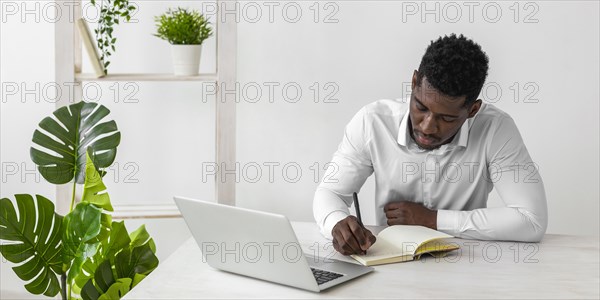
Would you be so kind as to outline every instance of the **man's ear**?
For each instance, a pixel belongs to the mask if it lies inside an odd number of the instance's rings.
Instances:
[[[417,85],[417,81],[418,71],[416,70],[414,70],[412,78],[411,87],[412,90],[414,90]]]
[[[471,118],[475,116],[479,110],[481,106],[482,102],[482,100],[481,99],[477,99],[471,106],[469,110],[469,113],[468,118]]]

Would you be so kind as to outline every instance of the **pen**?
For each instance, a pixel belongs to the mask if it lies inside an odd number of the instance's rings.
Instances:
[[[358,221],[360,225],[364,228],[364,225],[363,225],[361,216],[359,204],[357,194],[355,191],[353,194],[353,200],[355,208]]]

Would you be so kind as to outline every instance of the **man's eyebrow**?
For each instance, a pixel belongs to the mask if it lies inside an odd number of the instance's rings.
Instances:
[[[424,107],[428,110],[431,110],[426,106],[415,96],[414,97],[415,101],[419,104]],[[446,114],[437,114],[443,117],[445,117],[458,118],[459,116],[450,115]]]

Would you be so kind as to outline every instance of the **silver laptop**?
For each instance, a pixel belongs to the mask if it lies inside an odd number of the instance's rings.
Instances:
[[[251,277],[312,291],[318,292],[371,272],[373,268],[341,261],[316,257],[304,254],[289,221],[285,216],[186,198],[180,197],[175,197],[175,201],[185,220],[202,253],[204,261],[214,268]],[[322,250],[324,245],[318,245]],[[331,245],[331,251],[335,251]]]

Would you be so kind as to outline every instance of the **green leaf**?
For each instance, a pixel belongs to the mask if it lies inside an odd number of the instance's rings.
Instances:
[[[123,278],[115,279],[113,272],[109,263],[105,262],[99,266],[98,270],[94,273],[94,279],[87,282],[81,292],[82,299],[87,300],[107,300],[109,299],[114,300],[122,298],[125,294],[129,292],[131,288],[133,280],[130,278]]]
[[[124,223],[124,220],[120,222],[113,222],[112,227],[111,234],[108,246],[104,251],[104,257],[108,257],[111,258],[115,257],[116,253],[120,252],[121,250],[125,249],[131,245],[131,241]]]
[[[96,253],[99,243],[88,244],[88,242],[97,237],[101,229],[101,210],[92,204],[86,202],[82,202],[77,205],[75,209],[64,218],[63,225],[64,230],[63,235],[63,263],[69,271],[67,279],[70,284],[81,270],[81,267],[85,260],[92,256]]]
[[[86,153],[86,158],[85,179],[83,193],[82,197],[81,202],[91,203],[98,207],[108,211],[113,211],[109,195],[106,191],[106,187],[103,183],[101,175],[99,174],[89,153]]]
[[[139,283],[144,279],[145,279],[147,275],[137,274],[135,274],[134,277],[132,284],[132,289]]]
[[[75,280],[77,286],[83,287],[89,279],[93,276],[99,265],[105,261],[109,261],[114,258],[116,254],[129,246],[131,242],[123,221],[119,222],[112,222],[112,225],[110,229],[110,235],[108,238],[101,241],[98,250],[94,256],[86,260],[82,267],[84,272],[79,273]]]
[[[111,165],[116,155],[116,148],[119,144],[121,136],[114,121],[101,122],[110,112],[105,106],[94,103],[87,103],[82,101],[66,107],[62,107],[53,112],[54,118],[46,117],[39,124],[40,129],[34,131],[33,141],[37,148],[31,147],[30,155],[43,177],[51,183],[58,184],[68,183],[73,179],[80,184],[84,183],[86,150],[91,147],[91,155],[95,165],[100,170]]]
[[[145,244],[151,240],[151,238],[145,227],[145,225],[141,225],[136,231],[132,232],[129,236],[131,240],[131,248],[134,248],[142,245]]]
[[[103,292],[108,290],[109,287],[116,281],[113,275],[110,262],[106,261],[100,264],[94,273],[94,276],[85,284],[81,290],[81,296],[83,300],[94,300],[98,299]]]
[[[63,223],[64,229],[63,241],[65,244],[65,250],[70,249],[76,249],[75,245],[87,242],[97,236],[100,231],[100,225],[101,209],[90,203],[86,202],[82,202],[77,205],[73,211],[65,216]]]
[[[115,261],[115,269],[118,278],[132,278],[133,280],[135,274],[147,275],[157,267],[159,262],[157,258],[148,243],[141,246],[133,248],[133,250],[126,249],[117,254]]]
[[[102,212],[101,217],[101,230],[99,234],[94,242],[98,242],[106,240],[110,235],[111,229],[112,218],[111,215]]]
[[[162,39],[166,40],[172,44],[202,44],[205,39],[212,35],[210,24],[203,14],[199,13],[198,11],[179,8],[176,10],[169,9],[166,13],[155,18],[157,30],[157,36]]]
[[[9,261],[19,265],[12,268],[20,279],[30,282],[24,286],[31,294],[43,294],[50,297],[56,296],[60,291],[60,286],[57,275],[62,274],[62,249],[61,238],[63,217],[55,213],[53,203],[45,197],[36,194],[35,204],[32,195],[20,194],[15,196],[19,212],[18,217],[12,202],[6,198],[0,199],[0,238],[3,242],[0,246],[0,253]],[[12,242],[7,244],[3,241]]]
[[[99,208],[109,211],[113,211],[113,208],[111,204],[109,195],[106,191],[106,186],[103,184],[101,176],[97,171],[88,152],[87,156],[86,169],[86,174],[81,203],[90,203]],[[101,215],[100,228],[100,232],[95,239],[94,243],[103,241],[109,238],[111,229],[112,217],[108,214],[102,212]]]
[[[128,278],[121,278],[111,285],[107,291],[98,298],[98,300],[113,300],[122,298],[125,294],[129,292],[132,284],[132,279]]]
[[[125,229],[123,222],[113,222],[113,229],[109,243],[103,244],[102,248],[93,259],[88,260],[84,265],[84,269],[95,263],[97,266],[93,272],[85,271],[93,275],[83,285],[79,279],[78,284],[82,284],[81,296],[85,300],[90,300],[103,299],[103,295],[112,299],[119,299],[113,298],[106,293],[112,293],[111,288],[116,282],[129,283],[128,289],[136,285],[158,266],[158,260],[149,244],[154,244],[143,226],[132,234],[134,241],[130,240],[130,236]],[[124,286],[113,287],[113,292],[117,290],[120,292],[127,292]],[[148,241],[143,245],[134,247],[134,245],[139,243],[143,240]],[[118,294],[111,294],[114,298]],[[118,296],[125,295],[119,293]],[[103,257],[103,261],[99,262]]]

